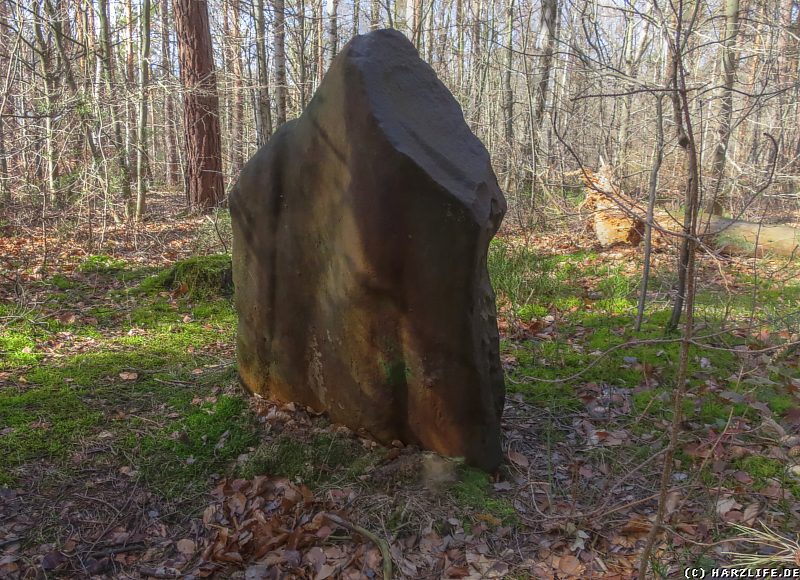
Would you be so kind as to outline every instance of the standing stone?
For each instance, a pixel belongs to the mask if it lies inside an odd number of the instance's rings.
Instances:
[[[248,390],[276,400],[294,401],[328,413],[332,420],[365,431],[384,443],[397,439],[451,456],[462,456],[473,465],[492,471],[501,464],[500,419],[504,401],[495,301],[486,266],[487,248],[507,208],[485,149],[467,126],[458,103],[401,33],[384,29],[354,38],[339,54],[301,118],[285,124],[245,166],[230,201],[234,235],[233,268],[238,315],[238,359],[241,381]]]

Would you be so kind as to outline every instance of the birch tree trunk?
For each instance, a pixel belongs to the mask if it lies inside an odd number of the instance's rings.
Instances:
[[[736,64],[736,42],[739,26],[739,0],[725,0],[725,37],[721,45],[723,69],[723,80],[719,127],[718,131],[719,137],[714,153],[712,168],[712,197],[706,201],[706,209],[709,213],[717,215],[721,214],[724,206],[722,197],[723,179],[731,131],[731,125],[733,106],[733,87],[735,82]]]
[[[337,20],[338,6],[338,0],[327,0],[328,24],[328,49],[329,51],[327,64],[329,66],[338,53],[338,24]]]

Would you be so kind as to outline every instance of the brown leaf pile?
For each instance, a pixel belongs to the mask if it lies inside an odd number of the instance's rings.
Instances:
[[[366,575],[374,577],[380,574],[382,562],[379,549],[356,535],[349,541],[339,542],[335,545],[328,541],[331,536],[342,538],[342,528],[328,519],[327,512],[340,508],[331,501],[319,501],[305,485],[296,485],[287,479],[258,476],[251,480],[223,480],[212,493],[213,503],[207,507],[203,515],[203,522],[209,533],[197,572],[197,576],[208,577],[229,566],[246,567],[246,577],[255,579],[293,577],[323,579],[334,576],[338,578],[362,578]],[[346,519],[340,510],[336,515]]]

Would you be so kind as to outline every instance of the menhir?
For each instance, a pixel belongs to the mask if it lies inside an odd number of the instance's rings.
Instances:
[[[233,267],[238,315],[238,358],[241,381],[251,391],[276,400],[295,401],[329,414],[332,420],[367,432],[382,442],[399,440],[448,455],[465,457],[468,463],[492,471],[501,463],[500,424],[504,395],[495,302],[486,267],[487,250],[507,208],[485,149],[467,126],[457,102],[402,33],[384,29],[354,38],[337,57],[303,116],[282,126],[245,166],[230,201],[234,232]]]

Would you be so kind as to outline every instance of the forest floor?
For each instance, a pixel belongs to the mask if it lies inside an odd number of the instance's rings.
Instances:
[[[227,274],[229,223],[159,212],[165,197],[154,199],[154,215],[174,215],[173,219],[133,227],[107,225],[101,232],[67,228],[45,236],[4,215],[0,227],[0,577],[105,577],[126,578],[241,577],[382,578],[383,551],[390,553],[397,578],[632,578],[653,518],[672,410],[672,394],[680,336],[664,334],[676,261],[671,247],[656,253],[644,324],[639,332],[632,330],[641,269],[640,249],[602,250],[581,233],[503,234],[491,244],[489,266],[497,293],[508,398],[503,424],[507,465],[494,477],[411,447],[385,448],[303,408],[246,397],[237,386],[234,345],[235,319]],[[682,577],[684,567],[715,567],[737,561],[730,552],[762,553],[772,562],[788,564],[799,552],[745,540],[767,525],[769,537],[792,540],[800,522],[800,263],[704,256],[699,261],[697,333],[664,532],[660,536],[649,577]]]

